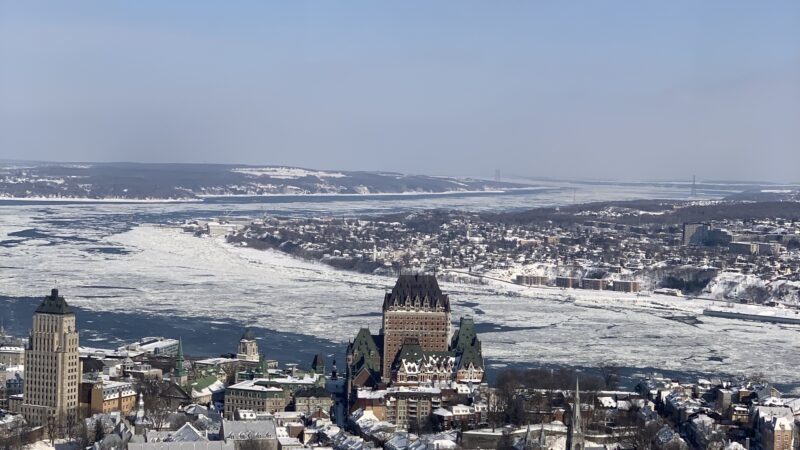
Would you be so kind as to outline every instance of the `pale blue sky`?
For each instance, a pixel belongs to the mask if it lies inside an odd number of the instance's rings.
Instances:
[[[179,2],[148,1],[0,2],[0,158],[85,161],[219,162],[292,165],[336,169],[395,170],[404,172],[493,176],[495,168],[506,174],[584,178],[649,178],[762,179],[800,181],[800,1],[708,1],[486,2],[455,1]]]

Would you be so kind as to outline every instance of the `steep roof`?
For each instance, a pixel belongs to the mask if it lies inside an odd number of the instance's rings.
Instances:
[[[324,356],[320,354],[316,354],[312,362],[312,370],[317,371],[324,371],[325,367],[325,361]]]
[[[405,365],[406,371],[418,371],[421,366],[429,366],[433,367],[442,365],[449,368],[447,361],[454,358],[454,353],[449,351],[424,351],[420,344],[418,339],[414,337],[406,337],[401,348],[398,352],[392,365],[393,370],[399,370],[401,365]]]
[[[415,274],[413,275],[400,275],[394,287],[391,292],[386,293],[384,301],[383,308],[385,310],[392,306],[401,306],[414,307],[418,306],[422,308],[450,310],[449,297],[442,292],[434,275]]]
[[[484,368],[481,343],[475,331],[474,321],[470,318],[465,318],[461,317],[459,328],[454,336],[451,345],[452,350],[459,356],[458,360],[457,371],[467,367],[471,364],[476,368]]]
[[[421,361],[426,355],[417,338],[410,337],[406,337],[400,350],[397,354],[394,363],[396,366],[401,360],[414,361]]]
[[[354,354],[367,355],[367,356],[372,355],[380,356],[380,352],[368,328],[361,328],[351,345]]]
[[[380,373],[380,366],[381,354],[379,348],[370,332],[366,327],[359,330],[355,339],[348,347],[348,353],[353,355],[353,360],[350,369],[352,374],[356,374],[362,370],[366,370],[371,374],[376,374]]]
[[[198,378],[189,384],[189,387],[193,390],[199,392],[205,389],[210,387],[219,381],[216,376],[211,375],[199,378]]]
[[[231,441],[253,439],[277,439],[277,432],[275,422],[271,420],[229,421],[231,420],[223,420],[222,429],[221,433],[227,441]]]
[[[477,337],[473,319],[461,317],[458,330],[454,334],[451,343],[451,348],[456,351],[462,351],[467,347],[473,344],[473,342]]]
[[[241,338],[241,340],[255,341],[255,337],[251,329],[247,327],[244,333]]]
[[[51,289],[51,296],[46,296],[35,312],[38,313],[63,315],[70,314],[74,314],[73,310],[67,304],[63,296],[59,296],[58,289]]]

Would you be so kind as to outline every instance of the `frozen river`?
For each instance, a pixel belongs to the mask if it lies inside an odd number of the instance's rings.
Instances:
[[[329,352],[336,353],[335,344],[353,338],[360,326],[378,330],[384,290],[395,282],[390,278],[338,271],[324,265],[307,262],[276,252],[234,247],[218,239],[197,238],[176,229],[156,226],[169,220],[214,216],[229,212],[257,216],[267,213],[310,216],[359,214],[420,208],[503,209],[538,206],[571,200],[574,193],[555,192],[497,196],[466,196],[294,202],[190,204],[7,204],[0,207],[0,296],[17,297],[41,297],[56,283],[71,304],[96,314],[114,314],[117,334],[135,336],[145,318],[168,325],[172,317],[176,327],[160,326],[162,336],[194,334],[187,344],[188,354],[208,352],[199,342],[212,342],[221,327],[229,334],[246,325],[277,333],[260,341],[265,354],[284,355],[292,338],[300,345],[327,343]],[[519,287],[511,285],[471,286],[444,283],[443,288],[450,294],[456,320],[461,315],[471,315],[479,325],[485,356],[497,366],[508,364],[588,366],[611,365],[644,370],[658,369],[681,372],[741,374],[764,372],[774,381],[794,384],[799,357],[800,327],[698,316],[699,321],[685,320],[700,313],[703,303],[667,297],[637,297],[632,295]],[[100,316],[93,318],[93,335],[82,334],[82,344],[100,346],[110,332],[97,329]],[[0,316],[7,322],[21,319],[9,316],[13,308],[4,307]],[[195,317],[203,325],[194,329],[189,325]],[[234,350],[226,343],[216,353]],[[620,191],[617,196],[627,198],[635,193]],[[590,192],[581,196],[615,195]]]

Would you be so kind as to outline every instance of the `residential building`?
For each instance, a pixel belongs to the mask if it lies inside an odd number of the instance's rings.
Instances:
[[[288,396],[283,389],[272,386],[266,380],[260,379],[248,380],[226,387],[225,395],[225,402],[224,417],[229,420],[233,420],[237,410],[250,410],[256,412],[270,413],[284,410],[288,403]]]
[[[0,365],[5,366],[16,366],[24,364],[24,347],[10,346],[0,346]]]
[[[597,279],[584,278],[582,281],[582,288],[590,290],[605,290],[608,284],[608,280],[604,279]]]
[[[758,253],[759,248],[757,243],[749,242],[730,242],[728,245],[729,250],[731,253],[743,255],[754,255]]]
[[[756,438],[763,450],[792,450],[795,428],[794,417],[791,408],[784,406],[755,406],[753,413],[755,417]]]
[[[302,412],[309,416],[319,411],[329,414],[333,403],[331,396],[323,387],[314,387],[301,389],[294,393],[293,409],[298,412]]]
[[[624,292],[633,293],[638,292],[641,290],[639,281],[614,280],[612,286],[613,290],[619,292]]]
[[[120,350],[125,350],[134,354],[144,354],[156,356],[174,356],[178,353],[179,342],[178,340],[161,337],[147,337],[139,341],[120,348]]]
[[[97,414],[108,414],[114,412],[120,412],[124,415],[128,414],[136,407],[137,395],[132,384],[128,382],[112,381],[101,379],[88,379],[81,382],[79,401],[79,408],[83,417],[88,417]]]
[[[385,395],[386,421],[394,424],[400,429],[408,429],[422,426],[426,421],[430,419],[433,411],[441,406],[441,390],[438,388],[416,388],[412,389],[404,388],[390,388]]]
[[[579,285],[579,280],[574,277],[568,277],[560,276],[556,278],[556,286],[562,288],[577,288]]]
[[[684,246],[693,245],[704,245],[708,234],[709,228],[708,224],[702,223],[684,223],[683,225],[682,242]]]

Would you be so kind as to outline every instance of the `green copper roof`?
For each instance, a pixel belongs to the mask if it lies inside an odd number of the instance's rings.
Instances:
[[[473,319],[461,317],[459,328],[452,341],[451,348],[460,356],[458,360],[458,369],[467,368],[471,362],[475,368],[484,368],[481,343],[477,336]]]
[[[356,372],[364,366],[371,372],[380,372],[380,352],[368,328],[361,328],[353,342],[352,341],[351,347],[354,357],[352,371]]]
[[[212,385],[218,381],[217,377],[210,375],[197,379],[190,384],[190,386],[193,390],[200,391]]]
[[[462,318],[460,320],[458,331],[454,335],[451,344],[452,349],[456,351],[462,351],[467,347],[477,338],[474,326],[474,321],[470,318]]]
[[[66,302],[63,296],[59,296],[59,293],[57,289],[52,289],[50,296],[46,296],[43,301],[36,310],[36,313],[65,315],[68,314],[75,314]]]

